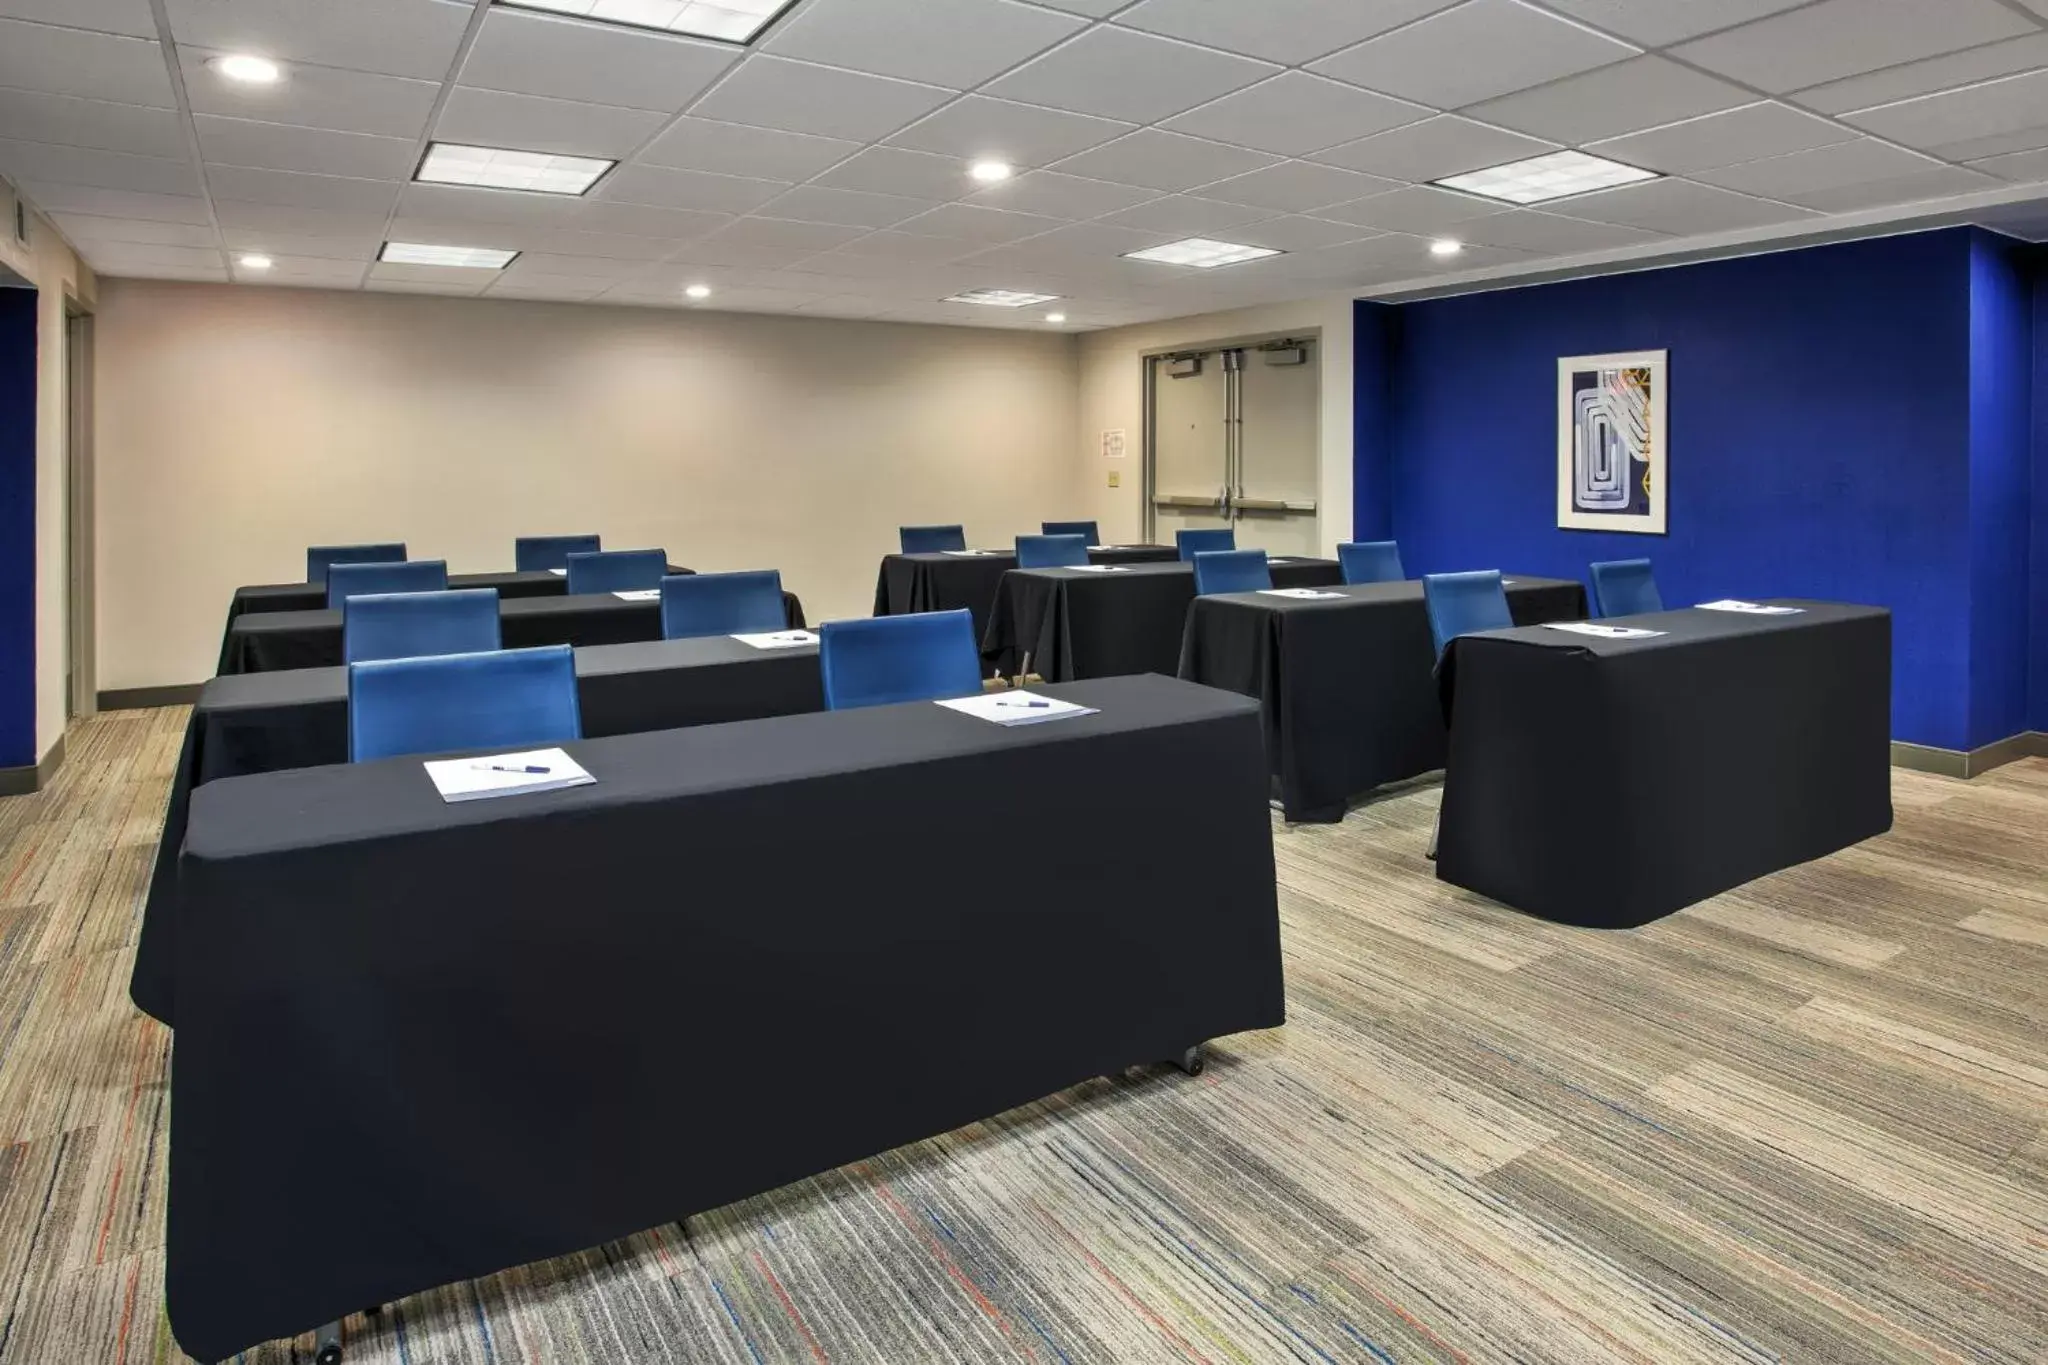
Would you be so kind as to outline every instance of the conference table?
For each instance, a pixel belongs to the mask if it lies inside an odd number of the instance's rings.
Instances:
[[[348,762],[347,669],[338,666],[240,675],[211,679],[194,705],[174,774],[161,837],[143,915],[129,993],[136,1006],[168,1026],[175,1026],[173,955],[177,859],[188,829],[190,796],[195,787],[221,779]],[[594,738],[818,711],[824,703],[816,645],[761,650],[727,636],[578,648],[575,659],[583,733]]]
[[[1004,575],[1017,567],[1015,552],[1004,550],[975,550],[967,551],[886,555],[878,573],[874,607],[876,617],[965,608],[971,612],[975,639],[980,641]],[[1139,544],[1090,547],[1089,560],[1096,564],[1131,564],[1177,560],[1175,547]]]
[[[1756,878],[1845,848],[1890,829],[1891,616],[1879,608],[1783,598],[1759,604],[1794,609],[1780,616],[1692,608],[1606,620],[1600,626],[1657,633],[1646,638],[1602,639],[1542,626],[1475,634],[1454,640],[1440,671],[1451,731],[1437,865],[1437,877],[1534,915],[1577,925],[1631,928]]]
[[[1205,1040],[1284,1023],[1282,963],[1263,745],[1255,702],[1168,678],[1146,676],[1044,689],[1098,713],[1008,729],[929,703],[790,716],[568,744],[594,786],[444,805],[417,760],[401,759],[225,779],[195,790],[182,860],[165,1274],[170,1322],[184,1350],[210,1361],[424,1289],[601,1244],[1000,1113],[1099,1075],[1182,1055]],[[1102,829],[1202,850],[1199,859],[1105,857]]]
[[[1434,672],[1436,654],[1420,580],[1323,588],[1330,597],[1311,601],[1256,592],[1197,597],[1189,615],[1178,667],[1181,678],[1242,693],[1261,700],[1269,759],[1285,817],[1292,822],[1341,821],[1351,800],[1382,785],[1444,768],[1447,738]],[[1586,594],[1578,582],[1512,574],[1503,581],[1512,617],[1518,625],[1585,618]]]
[[[1176,562],[1134,564],[1109,573],[1075,569],[1013,570],[1004,575],[982,643],[982,658],[1003,676],[1021,674],[1028,659],[1031,673],[1056,681],[1156,672],[1172,676],[1177,672],[1189,606],[1196,598],[1191,564]],[[1341,567],[1333,560],[1298,557],[1268,559],[1275,588],[1325,587],[1342,583]]]

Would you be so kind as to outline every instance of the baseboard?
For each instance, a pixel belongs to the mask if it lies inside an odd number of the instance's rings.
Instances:
[[[97,705],[101,711],[151,708],[195,703],[198,699],[204,683],[102,691],[97,694]]]
[[[65,755],[64,737],[62,735],[37,765],[0,768],[0,797],[33,794],[47,786],[61,766]]]
[[[1961,779],[1972,778],[2019,759],[2030,757],[2048,757],[2048,733],[2033,731],[2020,733],[1971,751],[1961,751],[1897,741],[1892,742],[1892,764],[1906,769]]]

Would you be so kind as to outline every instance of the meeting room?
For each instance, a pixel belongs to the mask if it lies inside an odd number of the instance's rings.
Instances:
[[[0,1365],[1188,1365],[2041,1365],[2048,1344],[2048,0],[0,0]]]

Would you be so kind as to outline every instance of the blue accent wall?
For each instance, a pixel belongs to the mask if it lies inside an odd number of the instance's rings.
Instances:
[[[1979,232],[1971,239],[1970,444],[1970,719],[1968,748],[1990,743],[2027,729],[2029,652],[2033,348],[2032,290],[2022,246],[2008,239]]]
[[[2031,257],[2033,304],[2033,367],[2030,576],[2031,580],[2029,692],[2029,729],[2048,733],[2048,247],[2038,247]]]
[[[36,763],[35,667],[36,651],[36,528],[35,524],[37,355],[37,294],[34,290],[0,287],[0,768],[30,766]]]

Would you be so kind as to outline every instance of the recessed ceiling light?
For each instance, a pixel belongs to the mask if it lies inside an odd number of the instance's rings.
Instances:
[[[965,291],[947,298],[943,302],[1011,308],[1027,307],[1054,301],[1058,296],[1001,289],[990,288]]]
[[[1451,239],[1439,239],[1431,242],[1429,249],[1432,255],[1439,257],[1452,257],[1461,253],[1464,248],[1461,242]]]
[[[1061,312],[1054,312],[1046,315],[1045,322],[1052,324],[1061,324],[1066,322],[1067,318],[1065,314]]]
[[[603,22],[691,35],[747,44],[795,0],[496,0],[499,4],[578,16]]]
[[[984,183],[997,183],[1011,178],[1014,172],[1012,166],[999,160],[981,160],[973,163],[970,168],[970,174],[974,180]]]
[[[281,79],[282,69],[277,63],[269,59],[253,55],[237,54],[213,58],[208,64],[225,78],[247,84],[273,84]]]
[[[1577,151],[1563,151],[1434,181],[1436,185],[1515,204],[1531,204],[1658,178],[1658,173]]]
[[[253,271],[266,271],[273,267],[274,262],[270,256],[258,253],[252,253],[239,256],[238,264],[241,268]]]
[[[687,287],[684,292],[688,298],[695,300],[702,300],[710,297],[713,292],[709,286],[701,284],[695,284]]]
[[[1126,258],[1205,269],[1211,269],[1283,254],[1275,249],[1238,244],[1202,238],[1191,238],[1144,250],[1125,253]]]
[[[502,269],[518,256],[518,251],[504,249],[407,243],[392,241],[385,244],[379,257],[381,263],[483,269]]]
[[[483,187],[569,196],[580,196],[617,163],[611,160],[527,152],[438,142],[431,144],[414,178],[417,182]]]

